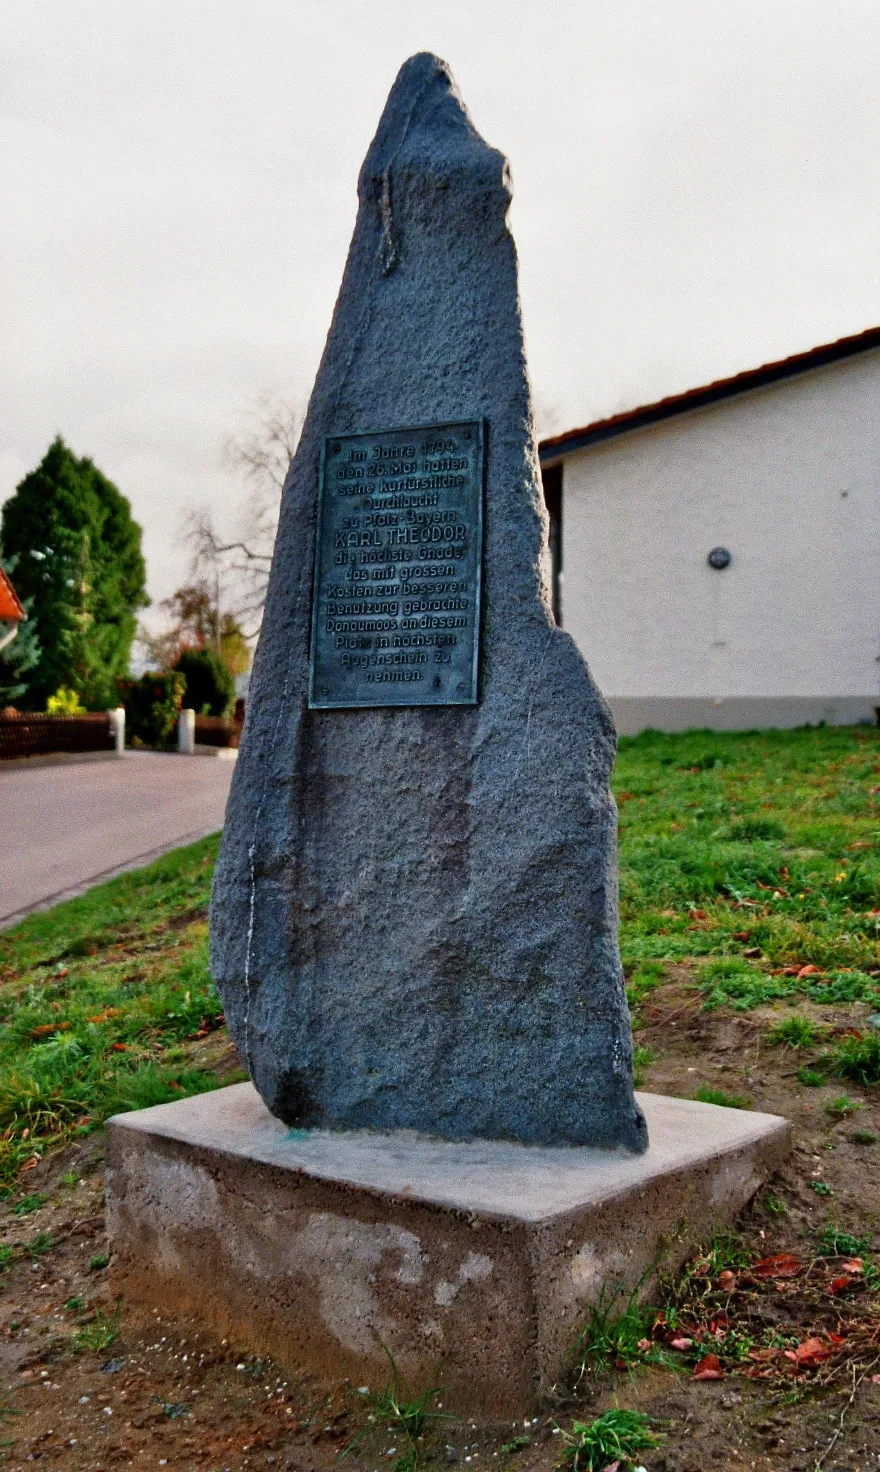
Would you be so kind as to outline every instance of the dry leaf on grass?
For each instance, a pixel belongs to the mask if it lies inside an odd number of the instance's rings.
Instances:
[[[831,1357],[833,1351],[831,1347],[815,1337],[811,1337],[802,1342],[795,1350],[784,1350],[785,1357],[795,1363],[801,1368],[813,1368]]]
[[[791,1254],[781,1253],[762,1259],[753,1264],[750,1271],[754,1277],[761,1279],[790,1278],[798,1276],[803,1270],[803,1264]]]
[[[726,1376],[717,1356],[713,1354],[708,1354],[701,1359],[695,1367],[692,1378],[699,1381],[720,1380]]]

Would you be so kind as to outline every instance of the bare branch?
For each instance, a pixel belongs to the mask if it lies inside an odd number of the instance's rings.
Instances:
[[[224,627],[233,623],[241,636],[251,644],[259,633],[270,570],[282,489],[300,432],[300,413],[277,393],[265,393],[252,408],[247,430],[226,442],[224,459],[240,473],[248,488],[233,526],[218,526],[209,507],[191,508],[184,519],[183,535],[190,549],[189,582],[162,605],[173,626],[172,631],[143,640],[153,659],[166,658],[175,639],[195,638],[200,644],[210,642],[220,646]]]

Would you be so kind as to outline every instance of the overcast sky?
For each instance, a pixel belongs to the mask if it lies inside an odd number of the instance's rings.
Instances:
[[[0,0],[0,149],[4,184],[0,244],[0,502],[60,432],[78,454],[89,454],[130,499],[144,530],[151,594],[161,599],[181,581],[187,563],[179,528],[187,505],[210,505],[229,518],[243,493],[221,452],[258,394],[271,389],[304,404],[317,368],[354,220],[356,175],[398,67],[415,50],[432,49],[449,60],[478,129],[513,161],[514,211],[532,378],[545,430],[560,430],[880,323],[880,0],[413,0]]]

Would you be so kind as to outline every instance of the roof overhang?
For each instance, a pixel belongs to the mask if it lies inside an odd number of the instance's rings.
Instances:
[[[880,327],[873,327],[863,332],[738,374],[592,423],[542,440],[539,445],[541,466],[548,466],[575,452],[630,432],[674,417],[796,376],[806,372],[833,364],[869,350],[880,348]]]

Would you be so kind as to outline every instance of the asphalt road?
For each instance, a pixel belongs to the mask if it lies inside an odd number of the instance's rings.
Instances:
[[[142,865],[171,848],[191,842],[221,828],[234,762],[206,757],[130,752],[120,759],[56,765],[0,767],[0,928],[8,927],[25,914],[75,894],[116,873]]]

